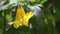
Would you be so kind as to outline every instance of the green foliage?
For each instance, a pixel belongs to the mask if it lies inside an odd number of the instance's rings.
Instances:
[[[56,28],[56,21],[60,21],[60,7],[59,7],[59,4],[60,2],[59,2],[60,0],[20,0],[20,2],[22,2],[22,3],[26,3],[26,5],[23,6],[24,7],[24,9],[26,12],[29,12],[30,11],[30,8],[29,9],[27,5],[30,4],[30,5],[36,5],[36,4],[40,4],[43,5],[45,7],[41,8],[43,10],[39,12],[37,16],[34,15],[29,21],[29,25],[31,23],[32,24],[32,28],[30,29],[30,27],[21,26],[20,28],[16,29],[12,25],[10,26],[9,25],[4,26],[5,23],[7,24],[15,19],[16,10],[18,9],[15,6],[13,6],[14,4],[11,4],[8,8],[7,10],[2,10],[0,11],[0,34],[4,34],[3,32],[4,32],[4,27],[9,27],[9,29],[7,31],[5,31],[5,34],[60,34],[58,30],[60,30]],[[52,7],[50,7],[50,10],[48,6],[49,6],[49,4],[52,4],[53,1],[53,9],[51,10]],[[16,8],[14,12],[12,11],[14,7]],[[7,0],[5,4],[8,4],[9,0],[8,1]],[[45,11],[44,9],[46,9]],[[4,14],[6,12],[6,14]],[[6,21],[4,21],[6,19]],[[7,28],[5,28],[6,30]],[[48,10],[47,7],[48,7]],[[54,10],[52,11],[52,10]],[[5,16],[5,15],[7,15]],[[6,17],[4,18],[4,17]]]
[[[4,24],[3,26],[4,22],[4,13],[3,15],[4,11],[0,11],[0,34],[3,34]]]

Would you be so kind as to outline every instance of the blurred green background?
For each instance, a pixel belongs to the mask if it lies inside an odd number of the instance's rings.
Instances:
[[[17,6],[12,7],[13,3],[12,5],[9,5],[11,6],[7,8],[9,9],[4,10],[0,10],[0,34],[60,34],[60,4],[59,6],[60,0],[20,0],[20,2],[25,3],[27,4],[22,6],[24,7],[24,9],[26,10],[24,11],[28,11],[27,12],[31,10],[32,9],[30,9],[26,6],[29,4],[33,6],[37,4],[40,4],[44,6],[39,8],[41,8],[41,11],[39,13],[37,10],[38,14],[37,16],[33,16],[29,21],[29,23],[33,24],[32,25],[32,28],[30,30],[30,27],[25,27],[23,26],[17,29],[16,29],[12,26],[8,26],[10,25],[6,24],[14,20],[15,19],[16,9],[17,11]],[[5,5],[8,4],[9,0],[5,0],[7,1],[3,4]],[[9,29],[7,31],[4,29],[8,29],[6,27],[7,25]],[[11,11],[13,10],[14,7],[15,9],[15,11]],[[2,1],[1,0],[1,2],[2,2]],[[0,6],[0,8],[1,8],[1,7]],[[11,27],[11,28],[10,29],[10,27]]]

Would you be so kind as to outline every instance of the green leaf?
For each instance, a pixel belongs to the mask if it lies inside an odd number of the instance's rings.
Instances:
[[[49,0],[43,0],[39,3],[42,4],[48,1]]]

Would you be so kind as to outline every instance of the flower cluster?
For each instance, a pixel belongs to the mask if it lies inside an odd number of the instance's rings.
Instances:
[[[28,23],[30,18],[33,17],[33,12],[32,11],[28,12],[25,12],[22,6],[19,6],[16,12],[16,16],[14,21],[9,24],[12,25],[16,28],[16,29],[23,25],[25,26],[29,26]]]

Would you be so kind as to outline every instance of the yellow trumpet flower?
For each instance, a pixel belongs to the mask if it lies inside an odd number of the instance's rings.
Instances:
[[[23,7],[21,6],[20,8],[19,6],[16,12],[16,16],[14,21],[9,24],[12,25],[16,28],[16,29],[23,25],[28,26],[29,19],[34,16],[33,15],[32,11],[28,12],[30,13],[24,11]]]

